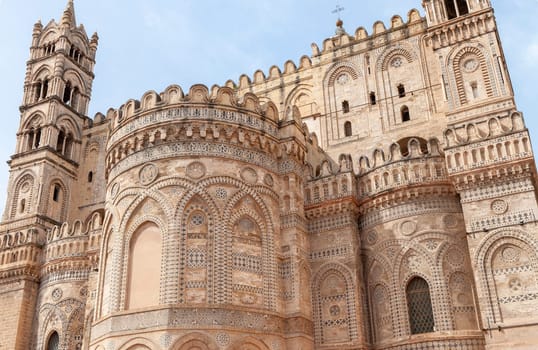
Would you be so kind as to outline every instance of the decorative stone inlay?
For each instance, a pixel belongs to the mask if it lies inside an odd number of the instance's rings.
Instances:
[[[499,215],[506,213],[507,209],[508,211],[508,206],[507,202],[503,200],[498,199],[491,202],[491,209],[494,214]]]
[[[335,317],[339,315],[340,315],[340,307],[338,305],[335,305],[331,306],[329,311],[330,311],[331,316]]]
[[[191,224],[194,226],[199,226],[203,224],[205,220],[204,221],[204,216],[200,214],[194,214],[191,218]]]
[[[424,264],[422,258],[416,255],[412,255],[408,257],[407,263],[409,268],[414,271],[421,271],[422,267]]]
[[[141,184],[144,185],[148,185],[152,183],[157,178],[158,174],[158,169],[156,165],[151,163],[145,165],[140,169],[139,174],[139,179]]]
[[[256,130],[260,130],[273,136],[277,136],[278,130],[277,126],[270,121],[264,121],[259,118],[252,115],[238,112],[218,109],[214,108],[192,107],[181,107],[179,108],[172,108],[148,114],[142,116],[134,117],[113,132],[109,139],[108,145],[113,145],[118,141],[128,135],[132,134],[134,130],[142,129],[150,125],[154,125],[158,123],[169,122],[187,121],[189,119],[195,120],[204,119],[249,126]]]
[[[508,263],[512,263],[518,261],[520,256],[520,251],[516,248],[512,246],[511,246],[504,248],[502,251],[501,256],[504,261]]]
[[[472,219],[470,225],[467,229],[468,232],[475,232],[499,227],[504,226],[508,226],[522,224],[535,221],[535,215],[532,209],[523,211],[510,213],[505,215],[499,215],[486,217],[476,218]]]
[[[399,57],[395,57],[391,62],[391,66],[395,68],[398,68],[402,66],[403,65],[403,61],[402,57],[398,56]]]
[[[343,73],[338,76],[337,80],[336,80],[339,85],[344,85],[348,83],[349,81],[349,75],[345,73]]]
[[[199,162],[192,162],[187,166],[186,171],[187,176],[193,179],[199,179],[206,175],[206,169],[203,163]]]
[[[464,257],[462,253],[456,249],[453,248],[448,251],[447,256],[447,260],[449,264],[455,267],[459,267],[463,266],[464,261]]]
[[[272,343],[272,349],[275,350],[280,350],[282,347],[281,342],[277,340],[274,340]]]
[[[173,339],[171,335],[169,334],[163,334],[160,339],[161,345],[164,347],[169,347],[172,343],[172,339]]]
[[[456,298],[459,303],[463,305],[467,305],[472,302],[470,299],[469,295],[464,293],[459,293]]]
[[[84,287],[80,288],[79,293],[81,297],[87,297],[88,295],[88,289],[85,285]]]
[[[215,339],[216,343],[220,346],[224,346],[229,345],[230,341],[230,337],[229,334],[225,333],[218,333],[215,337]]]
[[[51,295],[53,300],[56,301],[60,300],[61,299],[63,295],[63,291],[59,288],[56,288],[52,291]]]
[[[411,221],[405,221],[401,223],[399,228],[401,233],[402,234],[407,236],[412,234],[415,232],[417,228],[417,224],[415,222]]]
[[[116,315],[108,318],[94,325],[91,335],[92,340],[98,339],[108,333],[113,332],[118,332],[127,329],[134,331],[150,328],[165,327],[171,327],[191,330],[194,327],[223,329],[221,327],[231,327],[239,329],[246,329],[253,331],[282,334],[285,329],[285,319],[269,314],[251,311],[248,312],[235,309],[203,308],[183,308],[169,308],[162,310],[156,310],[139,313],[135,318],[133,315]]]
[[[470,58],[463,62],[463,70],[468,73],[471,73],[477,70],[479,66],[479,64],[477,60],[473,58]]]
[[[377,244],[378,236],[378,235],[376,231],[375,230],[371,230],[367,233],[366,238],[366,242],[371,245],[374,245],[376,242]]]
[[[266,174],[264,177],[264,182],[267,186],[272,187],[273,187],[274,183],[274,179],[273,178],[270,174]]]
[[[443,223],[446,228],[453,228],[457,227],[458,223],[458,220],[456,215],[452,214],[448,214],[443,217]]]
[[[251,305],[257,302],[257,297],[253,295],[249,294],[246,294],[241,297],[241,302],[246,305]]]
[[[225,200],[226,199],[228,195],[227,191],[223,188],[217,188],[215,192],[216,199],[217,198],[223,200]]]
[[[115,198],[119,192],[120,186],[118,183],[114,183],[112,186],[110,193],[112,198]]]
[[[520,291],[523,287],[522,282],[519,278],[515,277],[515,278],[510,279],[508,283],[509,287],[512,291],[516,292]]]
[[[31,186],[29,182],[25,182],[21,187],[21,192],[23,193],[27,193],[30,189]]]
[[[255,170],[249,167],[245,168],[241,171],[241,178],[246,182],[252,184],[256,183],[258,179],[258,176]]]

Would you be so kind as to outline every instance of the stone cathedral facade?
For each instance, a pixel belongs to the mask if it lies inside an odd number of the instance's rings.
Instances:
[[[186,91],[174,85],[159,93],[151,91],[103,114],[88,118],[98,38],[76,23],[73,4],[70,0],[60,20],[34,26],[26,74],[16,150],[10,161],[9,191],[0,229],[0,349],[11,350],[329,350],[420,350],[538,349],[538,216],[536,170],[528,131],[516,106],[490,0],[422,0],[425,16],[412,9],[405,19],[395,15],[388,25],[376,21],[370,33],[361,27],[349,34],[339,20],[335,35],[301,59],[218,86],[195,85]]]

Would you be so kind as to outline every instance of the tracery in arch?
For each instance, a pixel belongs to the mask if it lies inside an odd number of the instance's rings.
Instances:
[[[41,115],[37,114],[29,118],[24,127],[22,131],[23,144],[20,151],[30,151],[39,148],[41,145],[42,132],[43,118]]]

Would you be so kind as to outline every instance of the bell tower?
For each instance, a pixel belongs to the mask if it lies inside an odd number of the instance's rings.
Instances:
[[[423,0],[423,6],[425,10],[427,21],[429,26],[433,26],[474,13],[491,8],[490,0]]]
[[[69,1],[59,23],[52,21],[44,27],[39,21],[34,26],[30,58],[27,63],[23,102],[20,108],[21,114],[16,150],[10,162],[11,172],[8,197],[3,218],[6,222],[37,215],[50,224],[58,224],[68,219],[68,202],[70,194],[70,184],[76,179],[78,166],[80,161],[82,130],[88,121],[86,115],[91,95],[98,38],[96,33],[89,39],[82,24],[77,27],[73,1]]]
[[[26,71],[20,121],[15,152],[9,162],[10,174],[6,204],[0,228],[0,307],[6,327],[0,330],[0,348],[20,350],[32,348],[31,342],[35,320],[36,306],[39,302],[40,289],[43,285],[44,271],[52,265],[46,260],[47,253],[45,244],[48,232],[55,226],[60,226],[69,220],[69,207],[72,185],[77,181],[81,159],[81,143],[83,128],[90,126],[90,119],[86,116],[91,95],[98,38],[96,33],[89,39],[83,26],[76,23],[73,0],[69,0],[59,23],[52,20],[44,27],[39,20],[34,26],[29,58]]]

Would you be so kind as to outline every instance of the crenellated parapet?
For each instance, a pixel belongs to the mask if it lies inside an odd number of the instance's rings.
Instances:
[[[370,157],[365,156],[359,157],[358,176],[358,196],[361,201],[371,200],[372,198],[381,194],[393,193],[398,190],[406,190],[413,186],[448,184],[448,179],[443,154],[438,141],[434,139],[427,141],[420,138],[407,138],[391,145],[386,153],[383,149],[375,149]]]
[[[305,185],[305,207],[309,210],[321,205],[326,206],[339,201],[345,198],[352,198],[356,197],[356,180],[354,175],[351,157],[347,155],[341,155],[339,164],[335,165],[326,160],[321,163],[317,168],[309,181]]]
[[[446,145],[445,154],[449,174],[456,179],[456,183],[462,183],[474,182],[473,178],[480,182],[487,178],[499,177],[497,173],[512,172],[511,170],[498,170],[502,167],[508,169],[515,167],[530,167],[533,162],[533,155],[528,132],[523,121],[522,115],[516,111],[508,115],[495,117],[485,120],[465,123],[445,130],[445,139]]]
[[[41,250],[44,234],[36,229],[27,229],[27,230],[12,232],[7,232],[0,235],[0,281],[5,281],[11,278],[25,276],[37,281],[39,268],[41,261]]]
[[[87,279],[89,272],[97,268],[99,261],[98,255],[102,233],[102,219],[99,213],[95,213],[86,224],[78,220],[71,224],[65,223],[60,226],[55,226],[46,233],[46,241],[43,247],[42,267],[40,274],[44,283],[65,279]]]
[[[110,121],[112,128],[107,147],[106,170],[109,178],[113,178],[133,166],[158,157],[164,158],[185,155],[212,155],[257,163],[277,172],[295,171],[302,174],[302,165],[307,159],[307,145],[313,142],[307,128],[297,119],[279,123],[276,106],[270,101],[262,104],[254,94],[246,94],[239,99],[232,88],[215,86],[210,90],[202,85],[194,85],[185,96],[179,86],[171,86],[159,95],[152,91],[145,94],[140,101],[130,100],[117,110],[109,110],[105,119]],[[153,155],[148,155],[151,149]]]
[[[315,43],[311,44],[312,52],[311,57],[305,55],[300,58],[298,64],[294,63],[291,59],[285,62],[282,69],[275,65],[271,66],[266,74],[261,70],[257,70],[252,77],[244,74],[239,77],[238,81],[228,80],[225,84],[226,87],[235,88],[241,91],[248,91],[249,88],[253,88],[265,86],[274,82],[288,81],[288,79],[295,79],[298,73],[307,71],[316,66],[325,63],[339,57],[347,57],[350,53],[365,51],[384,46],[389,45],[402,39],[424,32],[426,25],[425,18],[421,17],[419,10],[413,9],[408,12],[406,22],[400,16],[396,15],[391,18],[390,24],[387,25],[380,21],[375,22],[372,27],[372,32],[370,33],[362,26],[357,28],[353,35],[346,33],[328,38],[324,40],[320,47]]]

